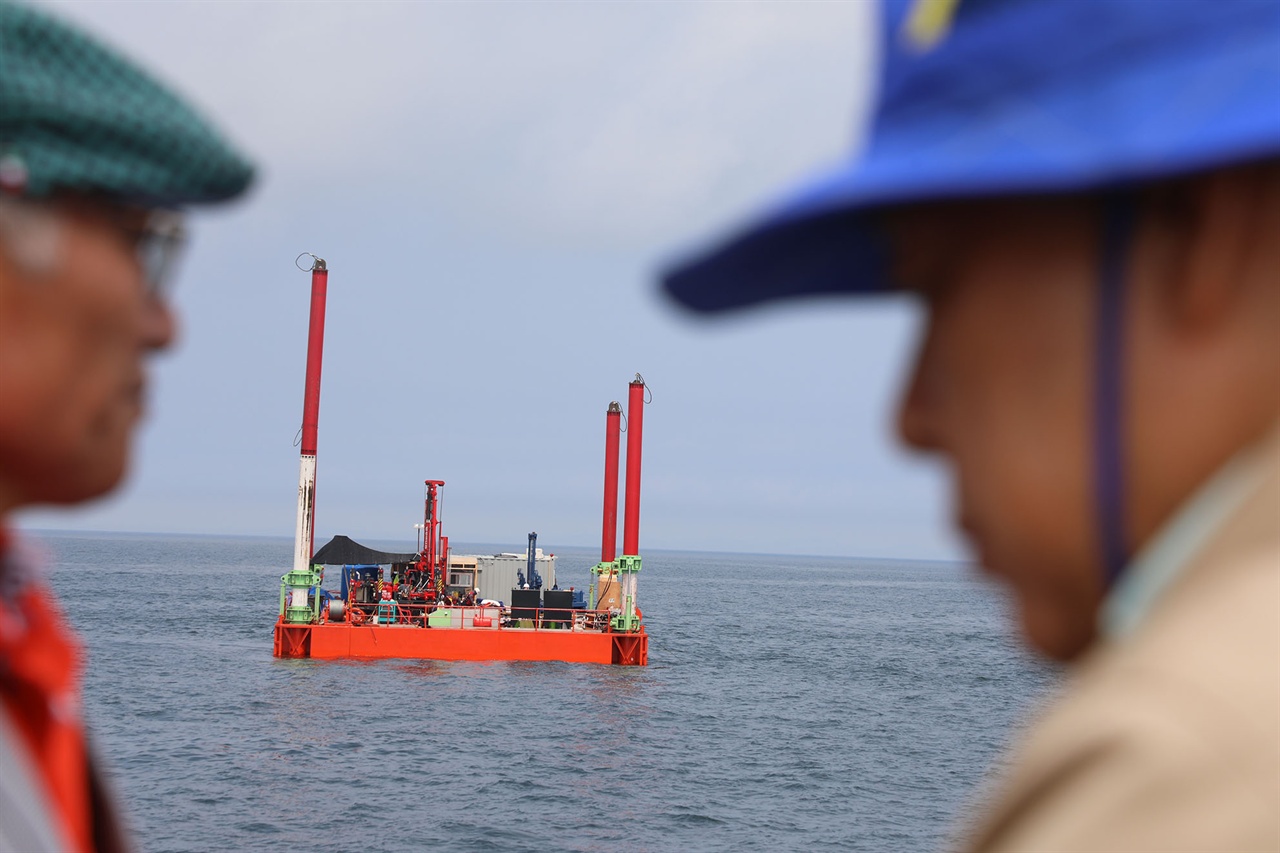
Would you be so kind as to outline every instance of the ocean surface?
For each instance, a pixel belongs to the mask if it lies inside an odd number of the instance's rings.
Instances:
[[[290,539],[79,534],[31,534],[48,550],[54,587],[87,646],[86,715],[143,850],[475,851],[786,850],[925,851],[940,849],[971,808],[974,791],[1017,725],[1053,685],[1058,675],[1022,653],[1007,624],[1006,603],[965,566],[925,562],[664,552],[645,553],[638,594],[651,638],[648,668],[534,663],[280,661],[270,655],[280,577],[291,561]],[[561,585],[586,585],[593,552],[550,544]],[[521,549],[509,544],[453,548],[458,553]]]

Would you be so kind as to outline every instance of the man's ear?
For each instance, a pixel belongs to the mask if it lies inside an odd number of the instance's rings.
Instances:
[[[1151,196],[1149,209],[1166,232],[1170,253],[1160,281],[1161,298],[1177,328],[1193,336],[1209,333],[1230,319],[1244,290],[1250,252],[1258,238],[1254,233],[1261,223],[1259,208],[1264,192],[1255,170],[1245,167],[1216,170],[1199,177],[1163,186]]]

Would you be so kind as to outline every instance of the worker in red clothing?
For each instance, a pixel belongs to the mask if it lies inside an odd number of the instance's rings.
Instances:
[[[124,59],[64,23],[26,6],[0,2],[0,388],[0,851],[97,851],[127,849],[127,842],[85,741],[78,695],[82,652],[34,564],[8,529],[7,520],[18,508],[36,505],[73,505],[114,490],[127,468],[131,436],[141,416],[146,387],[145,359],[173,343],[175,322],[165,297],[183,235],[181,207],[237,197],[251,182],[253,168],[184,103]]]

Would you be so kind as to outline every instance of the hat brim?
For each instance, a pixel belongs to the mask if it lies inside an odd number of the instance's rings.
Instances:
[[[1145,29],[1152,21],[1136,3],[1101,6],[1124,19],[1129,40],[1116,37],[1106,50],[1059,56],[1037,77],[1020,76],[991,65],[988,43],[956,58],[943,52],[914,60],[910,78],[890,68],[867,152],[807,181],[724,240],[686,256],[660,275],[662,289],[679,304],[701,313],[716,312],[789,297],[883,292],[890,289],[888,239],[881,222],[885,208],[937,201],[1012,195],[1092,191],[1280,154],[1280,59],[1275,33],[1280,21],[1280,4],[1253,3],[1231,16],[1199,3],[1177,19],[1159,18],[1172,49]],[[1023,12],[1037,19],[1002,26],[1055,33],[1055,11],[1079,12],[1073,4],[1031,4]],[[1086,14],[1077,26],[1100,26]]]

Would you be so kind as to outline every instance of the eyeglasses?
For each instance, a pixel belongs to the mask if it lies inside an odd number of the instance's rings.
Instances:
[[[166,209],[150,209],[104,202],[99,199],[72,196],[63,198],[56,202],[16,200],[0,196],[0,241],[11,253],[19,252],[26,266],[35,271],[47,271],[56,261],[60,253],[57,218],[64,216],[92,219],[104,224],[121,235],[123,242],[133,250],[149,297],[161,301],[168,299],[181,250],[185,247],[187,234],[182,213]]]
[[[137,259],[150,296],[161,301],[167,300],[171,290],[179,258],[188,238],[184,218],[180,213],[170,210],[153,210],[146,214],[140,225],[120,224],[133,240]]]
[[[117,231],[127,245],[132,248],[149,297],[161,301],[167,300],[172,286],[179,256],[186,243],[186,232],[183,215],[175,210],[160,208],[147,208],[93,198],[72,197],[63,200],[57,209],[66,214],[97,219]]]

